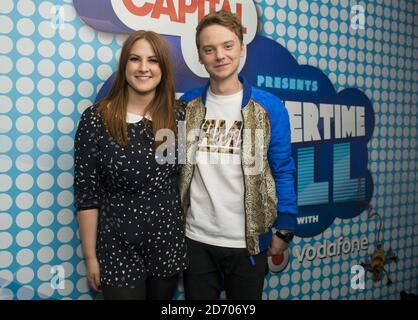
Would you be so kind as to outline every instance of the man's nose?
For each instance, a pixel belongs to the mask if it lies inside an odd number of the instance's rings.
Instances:
[[[217,49],[216,52],[216,58],[217,60],[221,60],[224,59],[225,56],[224,51],[223,49]]]

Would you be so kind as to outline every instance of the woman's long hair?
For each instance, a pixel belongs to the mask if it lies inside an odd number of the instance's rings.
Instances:
[[[170,129],[176,134],[176,126],[174,105],[175,103],[175,86],[173,66],[168,45],[164,39],[157,33],[150,31],[139,30],[131,34],[126,40],[122,48],[117,72],[110,91],[107,97],[101,101],[97,111],[102,116],[104,123],[110,134],[120,145],[126,147],[128,144],[128,136],[126,119],[128,99],[128,93],[126,75],[126,67],[131,50],[136,41],[143,39],[149,42],[154,51],[158,61],[162,76],[160,82],[156,88],[155,96],[146,108],[145,113],[150,115],[152,119],[152,130],[155,137],[158,130],[163,129]],[[155,141],[155,147],[158,147],[163,141]],[[146,118],[144,117],[143,118],[149,128]]]

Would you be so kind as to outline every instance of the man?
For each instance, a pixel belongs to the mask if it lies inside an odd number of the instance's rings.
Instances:
[[[293,175],[295,168],[291,153],[289,118],[286,109],[278,98],[264,91],[252,87],[242,78],[237,77],[240,59],[244,53],[242,24],[234,14],[224,11],[219,11],[205,16],[198,25],[196,31],[196,42],[200,61],[210,75],[208,86],[188,91],[181,99],[186,103],[187,163],[183,166],[180,179],[180,189],[183,208],[186,215],[186,233],[190,265],[184,276],[185,299],[218,299],[224,287],[227,299],[261,299],[267,267],[267,255],[283,254],[292,238],[296,222],[297,209]],[[276,228],[278,233],[272,234],[272,227]],[[200,131],[198,138],[192,134]]]

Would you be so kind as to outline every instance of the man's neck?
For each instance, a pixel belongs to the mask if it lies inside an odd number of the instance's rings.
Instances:
[[[220,81],[214,79],[210,79],[210,88],[213,93],[217,95],[232,95],[242,90],[242,84],[239,80],[238,77],[234,77],[231,79],[227,79]]]

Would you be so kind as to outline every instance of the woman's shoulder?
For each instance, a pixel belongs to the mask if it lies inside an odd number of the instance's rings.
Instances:
[[[102,117],[98,111],[100,105],[97,103],[86,108],[83,112],[81,116],[80,121],[96,122],[97,121]]]
[[[94,128],[97,129],[102,127],[102,122],[103,124],[102,118],[98,110],[100,106],[99,104],[93,104],[85,109],[82,114],[79,121],[78,126],[79,129],[84,128],[83,130],[85,130],[89,131]]]

